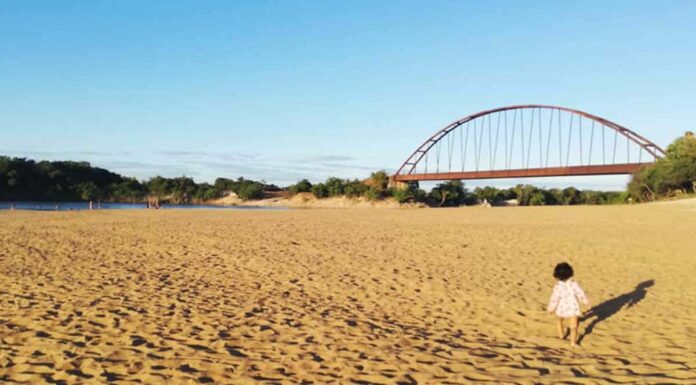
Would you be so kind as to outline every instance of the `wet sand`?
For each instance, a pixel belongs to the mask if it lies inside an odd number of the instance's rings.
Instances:
[[[510,384],[696,383],[696,205],[645,205],[613,207],[304,210],[263,212],[223,211],[194,211],[0,212],[0,382],[32,384],[200,384],[465,384],[490,382]],[[593,315],[581,324],[581,346],[573,350],[555,336],[553,317],[544,312],[554,282],[551,273],[555,262],[567,260],[576,268],[576,277],[596,307]]]

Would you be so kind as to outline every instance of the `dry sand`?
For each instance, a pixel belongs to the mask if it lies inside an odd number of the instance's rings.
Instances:
[[[364,197],[355,197],[339,196],[319,199],[310,193],[300,193],[293,195],[289,195],[287,193],[264,199],[244,201],[233,194],[206,203],[227,206],[245,206],[268,207],[310,208],[384,208],[423,207],[427,207],[423,204],[400,204],[392,198],[381,199],[377,200],[371,200]]]
[[[190,211],[0,212],[0,383],[90,384],[111,382],[119,384],[463,384],[491,382],[513,384],[696,383],[696,212],[683,205],[647,205],[614,207],[484,208],[404,210]],[[576,276],[602,315],[582,322],[582,346],[574,350],[555,336],[553,317],[543,312],[554,281],[550,274],[555,263],[566,259],[576,267]]]

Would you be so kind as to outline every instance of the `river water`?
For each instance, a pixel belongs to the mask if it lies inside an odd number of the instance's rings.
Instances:
[[[0,210],[8,210],[14,207],[15,209],[20,210],[57,211],[88,210],[90,205],[86,202],[30,202],[25,201],[21,202],[0,202]],[[276,207],[238,206],[224,206],[200,204],[184,204],[180,205],[170,204],[163,204],[160,209],[208,209],[231,210],[278,210],[284,208]],[[142,209],[146,208],[146,204],[142,203],[93,203],[93,209]]]

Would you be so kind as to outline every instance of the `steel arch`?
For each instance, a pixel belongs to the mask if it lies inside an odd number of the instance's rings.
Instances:
[[[624,137],[629,141],[638,145],[655,159],[662,157],[665,153],[663,149],[648,139],[623,126],[598,116],[582,111],[565,107],[535,104],[502,107],[483,111],[465,117],[449,124],[424,141],[401,165],[393,178],[397,182],[428,180],[471,179],[481,179],[550,176],[624,174],[635,172],[644,165],[651,163],[634,163],[575,166],[536,168],[507,169],[478,171],[470,171],[439,173],[414,173],[418,164],[434,146],[454,130],[469,122],[482,117],[500,112],[529,109],[549,110],[569,113],[581,116],[611,129]]]

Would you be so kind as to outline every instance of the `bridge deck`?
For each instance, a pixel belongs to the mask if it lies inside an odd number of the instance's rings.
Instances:
[[[622,164],[600,165],[576,166],[543,168],[498,170],[476,171],[432,173],[404,174],[393,176],[394,180],[399,182],[418,181],[457,180],[491,179],[510,178],[539,177],[566,176],[597,175],[607,175],[630,174],[634,173],[642,167],[652,163],[626,163]]]

